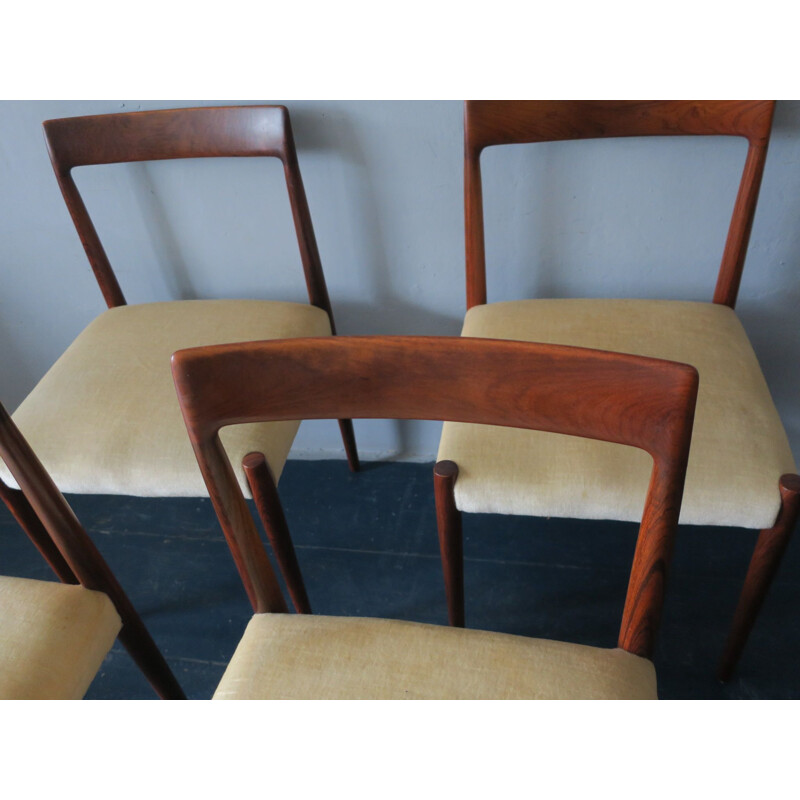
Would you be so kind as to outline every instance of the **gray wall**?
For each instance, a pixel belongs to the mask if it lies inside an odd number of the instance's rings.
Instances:
[[[489,300],[572,296],[710,299],[746,148],[745,141],[707,138],[596,141],[493,148],[483,155]],[[339,330],[344,334],[458,334],[464,310],[461,104],[457,102],[284,102],[290,109],[304,179]],[[129,302],[198,297],[245,297],[305,300],[304,286],[281,170],[275,160],[227,159],[83,168],[75,174]],[[14,408],[77,333],[105,307],[55,182],[42,139],[40,122],[53,117],[191,105],[196,102],[63,101],[0,103],[0,401]],[[800,293],[800,102],[781,102],[777,108],[773,136],[738,306],[788,431],[796,457],[800,457],[800,328],[797,323]],[[433,459],[438,444],[438,423],[357,422],[357,435],[363,455]],[[302,426],[293,453],[298,456],[341,455],[336,424],[309,421]]]

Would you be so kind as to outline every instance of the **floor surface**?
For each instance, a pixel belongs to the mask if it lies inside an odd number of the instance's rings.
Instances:
[[[289,461],[279,488],[315,613],[387,617],[434,623],[447,622],[438,550],[432,490],[432,464],[367,463],[360,474],[351,475],[343,461]],[[74,496],[68,499],[135,604],[190,698],[210,698],[251,614],[248,603],[209,500]],[[463,522],[468,627],[606,646],[615,645],[637,528],[631,524],[466,514]],[[714,679],[714,670],[755,540],[754,532],[735,529],[684,527],[679,530],[656,661],[661,698],[800,698],[800,544],[791,544],[733,681],[723,686]],[[153,698],[153,692],[124,649],[116,643],[87,694],[92,699]],[[49,570],[3,507],[0,516],[0,573],[50,579]]]

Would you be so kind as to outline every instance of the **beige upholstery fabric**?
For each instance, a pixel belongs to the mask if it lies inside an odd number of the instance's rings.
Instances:
[[[105,594],[80,587],[50,582],[0,576],[0,699],[82,699],[112,645],[121,627],[121,621],[111,601]]]
[[[213,699],[657,699],[655,669],[650,661],[617,649],[606,649],[510,635],[391,620],[260,613],[252,618]]]
[[[733,309],[708,303],[636,300],[529,300],[476,306],[466,314],[462,335],[582,346],[680,361],[697,367],[701,379],[681,517],[681,523],[762,528],[773,526],[780,504],[778,477],[796,470],[786,436],[749,340]],[[640,520],[653,461],[646,453],[633,448],[560,435],[495,427],[445,423],[437,458],[454,460],[460,468],[455,488],[457,506],[464,511],[634,521]]]
[[[330,335],[329,318],[323,310],[309,305],[283,302],[240,300],[202,300],[134,305],[110,309],[92,322],[76,339],[13,414],[14,421],[62,491],[147,496],[203,496],[207,494],[180,411],[170,367],[170,357],[176,350],[193,346],[254,340]],[[221,430],[221,438],[245,492],[249,493],[241,465],[242,457],[251,451],[263,451],[277,481],[300,422],[279,422],[234,426]],[[4,466],[0,466],[0,477],[13,486],[17,486]]]

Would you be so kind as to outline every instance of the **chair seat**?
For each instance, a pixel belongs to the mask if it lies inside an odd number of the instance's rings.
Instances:
[[[511,635],[392,620],[280,614],[257,614],[252,618],[217,689],[213,699],[657,699],[655,669],[649,661],[620,649],[605,649]]]
[[[673,301],[576,299],[503,302],[472,307],[465,318],[462,336],[521,340],[579,346],[666,359],[691,364],[700,372],[699,392],[680,521],[686,524],[734,526],[759,529],[773,526],[780,506],[778,483],[781,474],[797,472],[789,444],[753,349],[734,311],[723,305]],[[456,505],[461,511],[632,521],[640,521],[653,460],[645,452],[630,447],[555,434],[445,422],[437,459],[455,461],[460,470],[455,486]]]
[[[105,594],[80,587],[50,582],[0,576],[0,699],[82,699],[121,629],[121,621],[110,599]]]
[[[196,346],[243,341],[331,335],[328,313],[314,306],[289,302],[244,300],[201,300],[168,302],[117,307],[104,312],[79,335],[13,414],[13,419],[62,492],[182,497],[207,496],[206,490],[182,418],[171,373],[170,358],[175,350]],[[234,426],[222,430],[220,435],[245,493],[250,494],[240,461],[250,450],[263,452],[277,481],[300,423],[291,421]],[[17,485],[3,466],[0,475],[11,486]]]

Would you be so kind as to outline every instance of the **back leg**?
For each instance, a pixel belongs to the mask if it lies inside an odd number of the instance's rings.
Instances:
[[[779,566],[800,513],[800,476],[792,474],[782,475],[779,484],[782,502],[775,525],[769,529],[762,530],[759,534],[717,672],[718,680],[725,682],[729,680],[738,662],[766,595]]]

